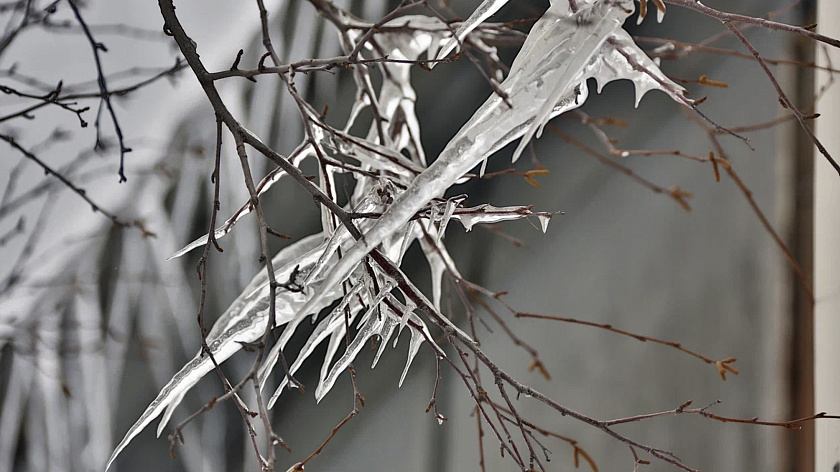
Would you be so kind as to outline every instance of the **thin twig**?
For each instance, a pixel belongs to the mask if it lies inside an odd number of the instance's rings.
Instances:
[[[111,117],[115,132],[117,136],[120,149],[120,163],[118,172],[120,182],[125,182],[127,179],[124,172],[124,162],[125,154],[131,152],[131,148],[127,147],[124,143],[123,133],[118,121],[116,113],[111,102],[111,96],[103,70],[99,53],[101,51],[108,52],[103,43],[96,41],[84,20],[79,9],[74,0],[67,0],[76,18],[83,30],[92,48],[97,72],[97,80],[101,95],[101,99],[104,103]],[[99,129],[99,116],[97,116],[96,125],[98,131]],[[100,140],[97,136],[97,146],[100,146]]]
[[[783,106],[791,111],[794,115],[802,128],[820,152],[827,160],[840,176],[840,166],[830,154],[808,125],[806,116],[790,101],[764,60],[759,53],[731,20],[723,22],[751,53],[759,64],[765,73],[775,89]]]
[[[527,318],[560,321],[566,323],[576,324],[600,328],[614,333],[630,337],[642,342],[651,342],[671,347],[703,361],[708,364],[716,366],[721,378],[725,381],[727,372],[737,375],[739,372],[732,364],[738,359],[731,357],[721,360],[715,360],[683,347],[680,343],[663,340],[648,336],[638,334],[615,328],[611,325],[564,317],[526,313],[519,312],[514,315],[518,318]]]
[[[89,204],[93,212],[102,214],[112,221],[114,225],[124,228],[136,227],[140,230],[144,237],[153,237],[156,235],[146,228],[142,220],[126,221],[121,220],[114,214],[104,209],[89,197],[84,189],[79,188],[59,172],[52,168],[42,160],[32,153],[18,144],[13,137],[6,135],[0,134],[0,140],[7,142],[12,147],[42,168],[46,175],[52,175],[73,192],[80,196],[83,200]]]

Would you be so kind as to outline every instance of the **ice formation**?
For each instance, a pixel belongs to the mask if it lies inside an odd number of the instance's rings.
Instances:
[[[276,280],[290,283],[276,290],[275,325],[286,327],[257,373],[262,388],[282,349],[307,316],[317,325],[289,368],[293,374],[324,340],[329,342],[315,396],[320,401],[370,338],[381,338],[373,366],[393,337],[395,344],[404,328],[409,330],[408,359],[399,381],[401,385],[422,342],[433,342],[422,318],[395,296],[395,282],[373,265],[362,264],[366,255],[376,247],[398,267],[408,247],[418,241],[429,263],[432,276],[432,309],[440,309],[442,276],[448,271],[456,278],[460,277],[442,239],[450,220],[458,220],[468,232],[475,225],[535,216],[544,232],[552,214],[531,212],[530,207],[461,207],[462,199],[443,199],[445,191],[506,144],[521,138],[513,160],[551,118],[583,105],[589,94],[587,79],[595,79],[599,90],[608,82],[625,78],[635,83],[637,103],[648,90],[659,89],[681,104],[692,106],[681,87],[669,80],[621,27],[634,8],[633,0],[577,0],[578,10],[572,12],[567,0],[555,0],[529,33],[500,88],[505,96],[491,95],[428,167],[420,141],[420,125],[414,111],[416,95],[410,81],[410,63],[381,62],[382,84],[374,99],[368,68],[356,67],[353,73],[359,92],[347,124],[341,132],[319,124],[321,119],[313,110],[305,111],[317,146],[333,155],[353,159],[359,163],[325,167],[319,176],[320,188],[329,194],[335,173],[350,172],[356,176],[356,184],[347,209],[361,213],[381,213],[380,217],[355,220],[364,238],[358,241],[325,210],[322,216],[323,232],[298,241],[273,257]],[[420,16],[401,17],[384,26],[405,26],[376,34],[376,50],[369,43],[364,53],[369,57],[413,60],[443,58],[504,4],[506,0],[487,0],[453,35],[448,26],[435,18]],[[222,362],[264,333],[269,319],[269,288],[266,274],[261,271],[214,325],[206,340],[216,362]],[[163,414],[159,435],[188,390],[214,367],[208,356],[200,352],[169,381],[116,448],[108,464],[150,423]],[[388,120],[371,125],[365,138],[348,134],[363,109],[374,104]],[[214,234],[222,238],[250,209],[246,204]],[[292,157],[296,164],[314,154],[313,143],[303,143]],[[268,175],[259,186],[263,193],[283,175],[279,172]],[[206,235],[183,248],[173,258],[207,243]],[[338,354],[348,326],[357,326],[342,354]],[[272,406],[290,380],[285,378],[268,402]],[[350,41],[358,41],[362,30],[351,29]],[[476,37],[470,40],[479,47],[495,52]],[[332,305],[332,309],[319,319],[319,313]],[[297,283],[302,290],[290,289]]]

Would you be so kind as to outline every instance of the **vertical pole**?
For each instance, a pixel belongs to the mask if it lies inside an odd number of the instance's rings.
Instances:
[[[815,410],[837,414],[840,410],[840,177],[819,153],[815,153],[814,206],[815,223],[814,227],[815,299],[814,315],[815,365]],[[819,138],[836,159],[840,156],[840,77],[817,106],[817,110],[822,115],[816,121],[815,130]],[[817,421],[815,450],[816,472],[840,472],[840,420]],[[834,37],[840,37],[840,3],[836,0],[822,0],[817,3],[817,22],[820,33]],[[840,50],[827,48],[835,68],[840,64]],[[818,73],[818,88],[828,80],[828,73]],[[828,64],[820,47],[818,56],[821,64]]]
[[[790,326],[789,389],[789,401],[788,416],[792,418],[806,417],[814,414],[814,320],[813,303],[791,270],[787,279],[789,286],[791,318]],[[806,275],[808,283],[813,284],[814,258],[814,145],[807,135],[796,123],[791,123],[792,134],[791,155],[792,205],[790,219],[789,246]],[[803,424],[801,430],[783,432],[788,446],[785,472],[811,472],[815,470],[815,432],[813,423]],[[815,75],[813,69],[799,68],[794,74],[795,103],[801,108],[812,107],[815,95]],[[792,41],[794,59],[806,63],[812,63],[815,59],[816,46],[810,38],[796,37]],[[812,24],[817,20],[814,2],[806,2],[803,7],[802,24]]]
[[[814,413],[814,340],[813,299],[809,297],[792,268],[785,264],[779,269],[777,299],[779,312],[781,351],[769,361],[780,367],[783,374],[773,397],[785,406],[783,416],[790,418],[808,417]],[[813,286],[814,256],[814,143],[794,120],[777,129],[780,149],[776,165],[777,184],[776,191],[776,225],[805,275],[808,284]],[[815,468],[814,456],[815,444],[814,423],[801,424],[801,429],[794,431],[779,431],[777,438],[781,446],[777,452],[778,464],[774,470],[781,472],[813,472]],[[814,113],[815,73],[811,67],[778,68],[776,73],[793,102],[806,113]],[[814,63],[817,48],[811,39],[801,36],[789,36],[790,58],[801,63]],[[800,5],[800,16],[793,21],[797,24],[812,24],[816,22],[816,0],[807,0]],[[780,116],[791,116],[789,111],[779,108]]]

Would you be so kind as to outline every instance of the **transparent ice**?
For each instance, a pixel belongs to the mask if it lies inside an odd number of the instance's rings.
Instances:
[[[567,0],[556,0],[533,27],[500,87],[505,96],[491,95],[428,167],[420,140],[420,125],[415,113],[416,94],[410,80],[411,64],[390,62],[376,64],[382,73],[381,86],[375,96],[362,91],[374,89],[368,67],[354,67],[353,76],[359,91],[343,131],[331,130],[312,109],[303,112],[312,125],[313,142],[302,144],[292,157],[296,165],[315,155],[314,146],[347,165],[319,167],[318,185],[328,193],[336,173],[353,172],[356,180],[347,210],[362,213],[382,213],[378,218],[360,218],[353,220],[365,237],[355,242],[347,229],[323,209],[322,231],[292,244],[273,258],[277,281],[300,283],[302,290],[277,288],[274,324],[285,329],[257,372],[261,388],[275,369],[279,355],[304,319],[310,316],[315,328],[288,368],[293,375],[323,341],[328,343],[315,396],[320,401],[372,337],[380,340],[373,367],[393,336],[394,346],[405,328],[409,331],[408,356],[398,384],[402,384],[423,342],[433,343],[431,334],[411,303],[404,305],[395,295],[395,282],[373,264],[365,264],[364,258],[376,248],[397,267],[410,246],[417,240],[428,262],[432,280],[432,301],[423,301],[439,313],[443,274],[461,277],[442,240],[450,220],[458,220],[468,232],[476,225],[535,217],[544,232],[553,214],[534,212],[527,206],[462,208],[463,198],[443,199],[445,192],[505,145],[521,138],[513,160],[551,118],[583,105],[589,94],[587,79],[595,79],[599,92],[606,83],[625,78],[635,84],[637,103],[646,92],[657,88],[682,105],[693,106],[681,87],[669,80],[621,27],[635,7],[632,0],[577,0],[578,10],[571,12]],[[384,53],[391,58],[412,60],[444,57],[506,2],[486,0],[453,36],[447,25],[433,17],[407,16],[392,21],[392,25],[417,27],[384,30],[376,35],[377,50],[368,43],[362,57],[379,57]],[[268,276],[261,270],[214,325],[206,340],[216,362],[223,362],[247,344],[261,338],[269,321]],[[200,352],[169,381],[116,448],[108,465],[128,443],[158,416],[163,415],[158,431],[159,435],[187,391],[214,367],[208,355]],[[364,138],[349,133],[362,111],[374,103],[388,120],[371,124]],[[250,209],[246,204],[214,233],[223,238]],[[279,171],[269,174],[259,185],[263,193],[283,176]],[[285,375],[269,401],[271,407],[291,381]],[[174,254],[174,258],[207,243],[206,235]],[[486,51],[496,51],[472,36],[469,41]],[[350,29],[350,41],[356,41],[364,29]],[[340,351],[345,338],[352,340]],[[432,346],[436,356],[444,352]]]

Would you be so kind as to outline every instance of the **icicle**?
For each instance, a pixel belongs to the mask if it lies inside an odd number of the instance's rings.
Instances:
[[[476,207],[470,208],[465,208],[458,212],[453,217],[461,222],[467,232],[471,231],[475,224],[490,224],[524,218],[533,214],[528,207],[494,207],[488,204],[483,204]]]
[[[363,93],[359,92],[356,99],[353,104],[351,110],[347,123],[344,128],[344,133],[349,133],[350,130],[355,123],[355,119],[356,120],[363,109],[370,105],[370,101],[367,95]]]
[[[357,137],[341,132],[337,132],[335,137],[324,144],[344,155],[358,160],[373,169],[391,172],[409,178],[418,173],[422,172],[424,168],[407,158],[399,152],[367,139]]]
[[[330,168],[323,165],[318,165],[318,188],[326,195],[331,198],[335,198],[335,186],[334,175]],[[335,229],[337,220],[335,216],[325,205],[319,205],[318,207],[321,214],[321,221],[322,231],[326,233],[332,233]],[[313,140],[316,146],[329,141],[324,129],[317,126],[310,126],[310,132]],[[306,119],[318,120],[316,116],[311,116]]]
[[[343,225],[336,228],[329,237],[327,244],[316,263],[301,284],[305,286],[310,284],[313,279],[320,276],[323,269],[336,254],[342,243],[350,240],[350,235],[348,230]]]
[[[380,332],[383,324],[385,315],[379,312],[379,304],[393,289],[393,282],[389,281],[384,286],[382,290],[370,304],[368,309],[361,319],[366,321],[347,348],[343,356],[331,368],[328,375],[322,378],[315,391],[316,401],[320,402],[323,398],[331,389],[338,377],[356,357],[365,343],[371,336]]]
[[[446,262],[434,252],[441,248],[439,236],[433,239],[436,241],[433,245],[424,239],[421,239],[420,242],[426,256],[430,269],[433,306],[440,311],[440,302],[442,295],[442,284],[443,276],[446,270]],[[435,228],[429,222],[427,232],[434,235]]]
[[[293,375],[321,342],[329,335],[331,338],[328,353],[333,346],[333,341],[332,337],[336,336],[339,342],[343,337],[346,320],[344,310],[347,304],[351,302],[351,297],[345,297],[341,304],[326,317],[315,329],[299,352],[295,360],[289,368],[289,373]],[[288,376],[285,376],[270,398],[267,407],[271,409],[289,381]],[[262,381],[260,388],[264,386],[265,379],[269,370],[274,366],[273,365],[268,367],[264,370],[262,365],[260,371],[262,373],[259,377]],[[358,311],[350,310],[350,322]],[[324,363],[328,365],[333,356],[327,356]],[[338,343],[335,343],[335,349],[338,349]],[[355,295],[358,291],[351,292]]]
[[[325,338],[329,332],[339,328],[336,320],[340,320],[343,326],[344,321],[344,311],[351,302],[355,303],[355,297],[363,288],[363,283],[355,283],[336,307],[329,312],[313,331],[308,340],[300,350],[294,362],[290,367],[290,373],[294,374],[299,366]],[[257,377],[260,382],[260,390],[264,388],[268,375],[273,369],[279,357],[280,350],[284,348],[294,332],[294,326],[287,326],[281,338],[272,348],[266,356],[265,360],[258,370]],[[288,377],[285,377],[271,398],[276,399],[288,381]],[[318,319],[314,314],[312,317],[313,323]],[[351,309],[351,322],[354,311]],[[273,406],[273,400],[268,404]]]
[[[409,297],[405,297],[407,303],[404,307],[400,304],[396,305],[401,308],[402,312],[400,319],[398,335],[394,340],[393,347],[396,347],[401,333],[406,326],[408,320],[413,313],[416,308],[415,304]],[[394,298],[393,301],[397,301]]]
[[[602,83],[623,78],[634,80],[653,80],[664,91],[684,105],[690,106],[694,103],[681,96],[682,88],[665,77],[620,27],[633,10],[632,0],[598,0],[588,5],[581,5],[576,13],[569,12],[567,2],[557,1],[534,26],[511,67],[511,73],[501,85],[513,107],[509,108],[501,98],[495,95],[491,96],[446,146],[439,157],[402,192],[387,210],[365,233],[365,238],[357,242],[333,268],[325,281],[325,287],[333,286],[345,278],[368,252],[400,229],[433,199],[438,198],[455,182],[476,165],[508,143],[522,136],[518,151],[524,150],[524,143],[552,117],[582,105],[588,92],[585,81],[592,76]],[[648,73],[638,71],[616,47],[657,76],[655,81]]]
[[[268,299],[269,289],[266,271],[260,271],[241,294],[221,316],[210,331],[206,340],[216,362],[221,363],[243,348],[241,343],[253,342],[263,334],[268,320]],[[168,410],[171,419],[171,412],[196,383],[214,368],[209,356],[200,352],[174,375],[131,428],[115,449],[109,461],[108,466],[134,437],[156,418]],[[294,270],[308,271],[317,260],[324,246],[318,242],[322,239],[320,233],[303,239],[280,251],[273,259],[280,268],[275,273],[280,280],[288,279]],[[303,293],[277,290],[275,321],[278,327],[289,323],[296,315],[316,312],[335,300],[335,290],[320,291],[318,298],[308,299]]]
[[[440,204],[436,202],[432,202],[430,206],[429,215],[429,221],[431,225],[430,226],[434,224],[434,222],[438,220],[438,218],[440,211]]]
[[[413,234],[416,228],[416,223],[411,221],[407,223],[405,231],[402,238],[399,252],[399,256],[396,261],[396,264],[398,267],[402,265],[402,260],[410,245],[414,240],[415,238]]]
[[[437,54],[436,59],[440,60],[444,58],[462,42],[466,36],[505,5],[508,0],[485,0],[466,21],[465,20],[456,32],[454,37],[448,40]]]
[[[410,244],[411,225],[406,223],[406,226],[400,231],[384,241],[381,246],[383,255],[385,255],[389,260],[394,262],[398,266],[400,265],[403,255],[402,251],[404,247],[407,248],[407,244]],[[407,238],[410,241],[406,242]]]
[[[171,418],[172,415],[177,407],[182,401],[186,393],[186,390],[176,397],[176,398],[166,409],[159,423],[155,436],[159,438]]]
[[[548,226],[550,222],[552,215],[548,214],[539,214],[537,215],[536,215],[540,223],[541,229],[543,233],[546,233],[547,231]]]
[[[379,334],[380,336],[380,343],[372,363],[371,369],[375,368],[390,339],[390,338],[394,331],[395,326],[398,324],[398,320],[391,316],[386,316],[383,325]]]
[[[250,203],[245,203],[229,218],[219,228],[214,231],[214,237],[217,241],[221,239],[232,231],[235,224],[243,217],[250,213],[253,209]],[[268,191],[273,185],[281,180],[287,174],[280,168],[276,168],[263,178],[257,186],[257,194],[262,195]],[[208,235],[206,234],[190,243],[167,258],[167,260],[171,260],[180,257],[196,248],[206,245],[208,240]],[[310,145],[307,144],[297,147],[290,157],[293,165],[298,166],[304,158],[308,157],[312,152]]]
[[[439,225],[439,228],[436,239],[436,244],[440,244],[441,239],[442,239],[448,224],[459,202],[463,199],[461,198],[456,199],[454,198],[448,200],[446,204],[444,212]]]
[[[340,225],[332,234],[327,245],[318,260],[304,280],[302,285],[309,285],[316,277],[320,277],[324,270],[337,254],[339,248],[352,240],[351,235],[344,225]],[[354,211],[360,212],[381,211],[382,205],[377,202],[378,198],[377,194],[379,189],[373,188],[367,193],[363,199],[354,209]]]
[[[408,371],[412,363],[418,352],[420,347],[424,340],[423,335],[418,331],[412,328],[410,332],[411,336],[408,352],[408,355],[406,363],[400,378],[398,386],[401,387],[406,377]]]
[[[379,332],[384,321],[382,317],[375,312],[378,310],[378,303],[371,305],[369,309],[364,315],[367,321],[358,332],[353,340],[347,348],[343,356],[339,358],[330,370],[328,375],[320,381],[315,392],[316,402],[320,402],[323,398],[332,388],[339,375],[345,371],[349,365],[356,357],[370,337]]]
[[[319,381],[325,379],[329,373],[332,363],[335,358],[341,344],[345,340],[346,334],[346,330],[344,325],[343,325],[330,335],[330,338],[326,353],[319,374]]]

